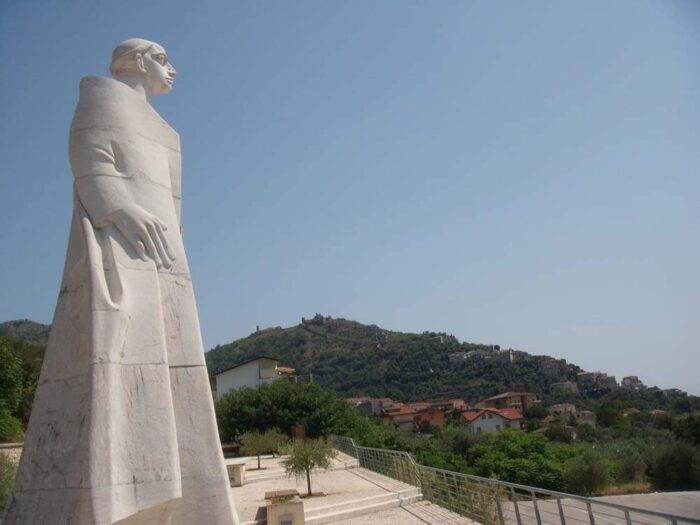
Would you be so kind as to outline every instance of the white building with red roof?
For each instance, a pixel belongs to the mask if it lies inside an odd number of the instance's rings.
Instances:
[[[469,409],[461,413],[461,422],[467,426],[471,432],[477,434],[499,432],[508,428],[515,429],[520,429],[523,419],[523,415],[518,410],[511,408],[504,408],[500,409],[490,408],[479,408],[475,409]]]

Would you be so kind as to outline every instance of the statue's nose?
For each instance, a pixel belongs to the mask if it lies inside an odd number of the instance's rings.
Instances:
[[[175,77],[177,73],[175,69],[171,64],[169,67],[168,73],[173,77]]]

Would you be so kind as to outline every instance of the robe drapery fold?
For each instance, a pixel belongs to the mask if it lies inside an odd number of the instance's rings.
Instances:
[[[69,153],[75,179],[74,210],[62,283],[13,494],[4,517],[3,524],[75,524],[148,523],[190,524],[196,522],[226,525],[237,523],[220,446],[191,279],[180,231],[180,148],[178,135],[134,89],[114,79],[88,76],[81,81],[80,98],[71,127]],[[165,234],[175,258],[171,268],[158,267],[154,261],[142,259],[109,219],[113,212],[135,203],[168,225]]]

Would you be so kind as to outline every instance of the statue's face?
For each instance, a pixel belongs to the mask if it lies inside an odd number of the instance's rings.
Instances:
[[[146,82],[150,96],[160,95],[169,93],[172,89],[176,72],[169,60],[165,50],[160,46],[155,44],[142,56]]]

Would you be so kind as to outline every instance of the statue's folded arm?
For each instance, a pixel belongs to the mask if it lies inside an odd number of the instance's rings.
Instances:
[[[126,185],[129,174],[117,170],[112,137],[108,137],[103,131],[99,133],[89,129],[71,132],[69,152],[75,180],[76,190],[81,203],[86,210],[94,226],[98,228],[107,226],[109,217],[115,212],[128,206],[134,200],[130,198]]]

